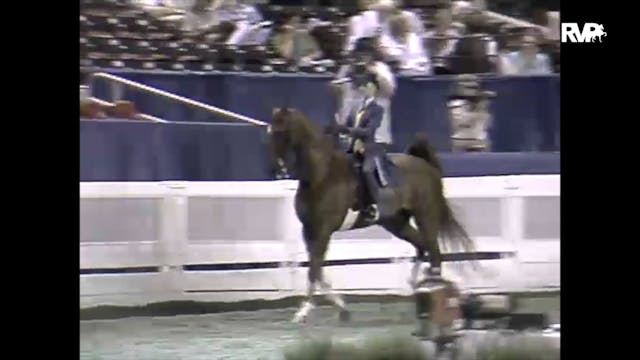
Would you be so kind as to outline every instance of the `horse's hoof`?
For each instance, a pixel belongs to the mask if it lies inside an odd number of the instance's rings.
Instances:
[[[351,319],[351,313],[347,310],[341,310],[339,313],[339,318],[341,322],[349,322]]]
[[[297,324],[303,324],[307,322],[307,316],[295,316],[291,321],[292,323]]]

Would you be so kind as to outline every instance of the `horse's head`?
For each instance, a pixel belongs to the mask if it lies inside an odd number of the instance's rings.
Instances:
[[[270,146],[273,156],[277,159],[284,159],[293,149],[295,145],[295,140],[293,137],[293,117],[292,110],[287,108],[273,108],[272,119],[271,125],[268,128],[268,132],[270,140]]]
[[[286,167],[285,162],[289,154],[304,143],[304,133],[302,130],[302,123],[303,119],[299,110],[288,108],[274,108],[272,114],[272,122],[268,129],[270,149],[272,155],[281,171],[286,172]]]
[[[333,145],[324,135],[318,126],[309,118],[299,110],[291,108],[275,108],[273,111],[271,124],[268,129],[269,139],[271,154],[281,171],[286,170],[286,161],[290,159],[289,155],[294,154],[295,163],[297,167],[303,164],[302,158],[312,153],[321,156],[314,156],[315,159],[320,158],[329,159],[332,155]]]

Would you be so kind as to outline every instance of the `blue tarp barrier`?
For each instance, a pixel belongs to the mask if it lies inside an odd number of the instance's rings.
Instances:
[[[272,179],[269,155],[266,146],[266,128],[243,124],[229,125],[193,124],[164,124],[144,122],[111,120],[91,121],[80,121],[80,181],[153,181],[174,180],[197,181],[239,181]],[[558,174],[560,169],[559,153],[442,153],[441,157],[446,176],[470,176],[524,174]]]
[[[229,74],[191,74],[136,72],[112,72],[119,76],[260,120],[269,122],[272,108],[286,106],[299,108],[318,123],[326,124],[333,119],[335,101],[328,87],[329,77],[316,75]],[[560,111],[560,77],[556,75],[544,76],[490,77],[483,78],[483,87],[497,92],[498,96],[491,105],[491,110],[494,115],[494,123],[490,131],[493,152],[559,151]],[[447,119],[446,99],[453,87],[453,79],[447,76],[420,78],[402,77],[398,79],[398,88],[392,104],[392,130],[395,142],[394,147],[396,151],[402,150],[419,131],[426,131],[434,146],[441,151],[449,150],[449,123]],[[141,111],[173,121],[198,122],[218,122],[226,120],[205,111],[129,88],[123,88],[123,98],[134,101]],[[95,79],[93,85],[94,93],[98,98],[111,99],[112,93],[111,84],[103,79]]]
[[[173,180],[206,181],[263,180],[269,178],[269,160],[265,151],[266,136],[264,127],[244,125],[159,124],[155,123],[113,120],[115,121],[80,121],[80,137],[81,181],[150,181]]]

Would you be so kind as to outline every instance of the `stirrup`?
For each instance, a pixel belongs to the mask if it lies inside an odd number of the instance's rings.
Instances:
[[[364,209],[364,211],[369,219],[371,219],[371,221],[376,221],[380,219],[380,213],[376,204],[369,204],[371,205],[367,205]]]
[[[426,275],[431,278],[441,278],[441,268],[439,267],[429,267],[426,271]]]

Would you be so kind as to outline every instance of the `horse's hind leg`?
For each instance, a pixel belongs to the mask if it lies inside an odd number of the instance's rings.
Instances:
[[[416,223],[418,227],[421,238],[421,243],[429,254],[430,262],[429,274],[439,276],[441,272],[442,260],[442,256],[438,240],[438,235],[440,227],[440,218],[435,214],[426,214],[424,213],[419,216],[415,216]]]
[[[422,241],[422,238],[419,231],[411,225],[409,216],[399,216],[382,224],[383,227],[397,237],[406,241],[413,245],[416,250],[416,259],[412,268],[411,275],[409,279],[409,283],[412,287],[416,286],[420,268],[425,254],[425,248]]]

